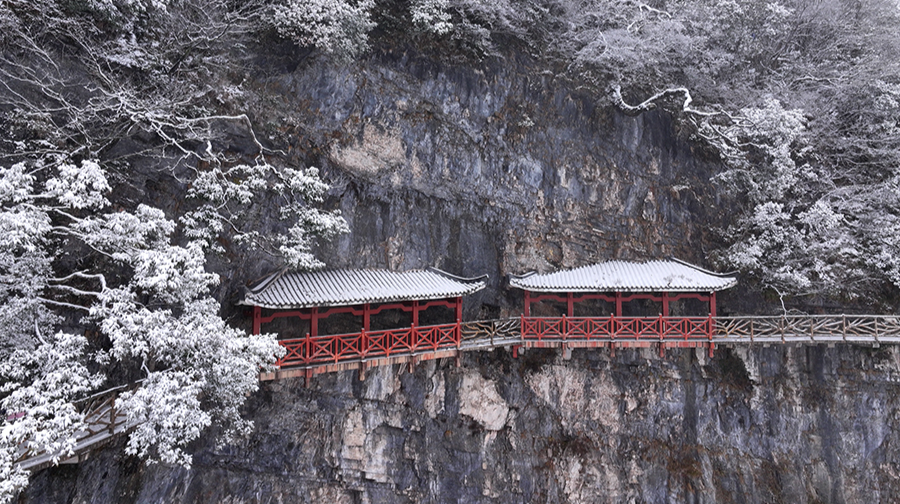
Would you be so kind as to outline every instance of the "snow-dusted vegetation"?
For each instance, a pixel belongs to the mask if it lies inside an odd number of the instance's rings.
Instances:
[[[217,143],[217,126],[233,125],[255,139],[254,127],[244,114],[223,114],[222,95],[240,91],[210,82],[217,65],[228,65],[220,45],[234,42],[259,18],[258,6],[228,7],[225,2],[110,1],[81,3],[28,1],[0,4],[3,140],[0,176],[0,408],[4,413],[0,440],[0,501],[7,502],[27,483],[27,474],[12,465],[22,450],[67,454],[84,419],[72,402],[129,375],[143,379],[141,388],[122,394],[116,406],[138,425],[130,435],[125,451],[156,461],[189,465],[192,458],[181,449],[210,425],[218,425],[224,442],[250,428],[238,412],[247,395],[258,387],[258,375],[281,351],[271,335],[251,336],[226,324],[212,290],[221,278],[207,267],[208,258],[222,252],[221,239],[281,256],[287,266],[303,269],[321,266],[309,251],[315,238],[342,232],[347,228],[340,215],[315,209],[327,188],[314,168],[271,165],[261,144],[254,159],[230,158]],[[153,165],[187,189],[187,204],[163,210],[148,200],[115,194],[132,179],[135,159],[159,159]],[[264,236],[243,215],[259,199],[278,206],[286,230],[282,235]],[[138,134],[150,139],[141,152],[110,155],[117,141]],[[89,343],[86,330],[99,334]]]
[[[718,178],[722,190],[742,197],[740,216],[722,237],[730,244],[713,255],[722,266],[739,268],[782,295],[824,295],[869,299],[886,282],[900,287],[898,170],[900,166],[900,36],[900,7],[895,1],[793,0],[759,2],[748,0],[657,1],[611,0],[507,0],[491,2],[476,0],[428,1],[401,3],[413,32],[468,49],[477,58],[503,53],[503,44],[522,43],[537,57],[564,63],[570,76],[595,88],[599,102],[615,103],[628,114],[639,114],[659,106],[672,112],[725,161],[729,169]],[[391,2],[374,6],[358,2],[314,2],[301,9],[293,1],[275,8],[280,32],[304,44],[314,44],[332,52],[337,36],[362,50],[372,10],[396,8]]]
[[[633,115],[664,108],[727,168],[715,178],[722,191],[737,195],[741,205],[714,258],[723,265],[740,268],[780,295],[815,294],[874,299],[884,287],[900,287],[900,7],[895,0],[790,0],[763,2],[752,0],[416,0],[408,2],[361,0],[87,0],[6,0],[0,3],[0,408],[6,412],[0,432],[0,502],[11,499],[28,480],[12,466],[20,445],[34,451],[66,449],[83,421],[72,402],[125,376],[143,378],[143,387],[120,402],[140,425],[129,437],[127,451],[161,462],[190,464],[183,447],[210,425],[219,425],[225,441],[249,428],[238,413],[246,394],[255,389],[258,370],[270,363],[279,348],[270,336],[251,337],[227,324],[212,293],[220,278],[208,263],[223,252],[222,241],[262,251],[297,269],[321,266],[310,251],[315,239],[347,231],[339,214],[318,209],[327,188],[314,167],[289,165],[260,142],[242,75],[248,43],[280,38],[351,63],[376,45],[413,40],[433,49],[449,47],[475,62],[504,55],[512,46],[555,67],[595,94],[597,102]],[[136,196],[137,166],[152,168],[183,189],[185,204],[165,206]],[[283,234],[260,234],[246,211],[262,200],[279,207]],[[223,138],[239,130],[254,152],[233,153]]]

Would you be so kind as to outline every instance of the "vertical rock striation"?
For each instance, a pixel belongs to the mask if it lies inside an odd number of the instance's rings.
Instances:
[[[298,379],[267,383],[246,407],[257,427],[253,435],[238,445],[218,448],[211,443],[198,445],[192,469],[141,465],[112,448],[79,465],[47,470],[36,477],[23,502],[247,502],[490,502],[495,503],[562,502],[834,503],[888,500],[900,491],[899,433],[893,428],[900,413],[900,352],[897,348],[775,346],[768,348],[720,349],[713,360],[691,350],[672,350],[662,360],[651,350],[619,350],[613,359],[603,350],[575,350],[571,361],[563,360],[556,351],[531,349],[516,360],[505,350],[468,354],[459,369],[449,360],[421,364],[410,374],[404,366],[377,368],[361,383],[352,372],[318,376],[309,390]]]
[[[471,66],[428,58],[408,48],[382,51],[363,64],[343,68],[315,58],[281,66],[269,60],[255,82],[268,101],[258,103],[257,114],[274,123],[275,137],[286,138],[288,158],[322,167],[334,186],[331,200],[349,221],[352,233],[319,250],[326,262],[335,266],[410,268],[434,265],[462,275],[490,273],[493,283],[485,301],[500,304],[499,280],[509,272],[582,265],[587,262],[616,258],[655,258],[673,255],[702,263],[712,233],[725,217],[710,180],[718,165],[697,155],[698,146],[679,136],[668,114],[655,112],[632,117],[619,113],[607,100],[517,54]]]

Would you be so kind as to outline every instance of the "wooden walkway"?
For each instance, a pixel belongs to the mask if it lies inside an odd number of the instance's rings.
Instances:
[[[862,344],[900,343],[900,317],[885,315],[790,315],[786,316],[764,316],[720,317],[716,318],[716,328],[713,340],[716,344],[785,343],[833,344],[838,343]]]
[[[78,411],[84,414],[85,429],[76,432],[75,436],[76,442],[72,452],[35,452],[21,446],[15,465],[25,470],[34,472],[53,465],[77,463],[92,450],[110,441],[113,437],[126,432],[135,426],[129,423],[125,414],[116,409],[116,400],[122,392],[136,388],[140,386],[140,382],[131,385],[116,387],[100,392],[75,403]]]
[[[563,348],[606,347],[611,349],[659,346],[661,352],[668,348],[708,348],[711,353],[716,345],[799,343],[832,345],[838,343],[875,345],[900,343],[900,317],[887,315],[790,315],[786,316],[688,317],[524,317],[459,323],[458,337],[453,335],[454,324],[337,335],[324,335],[281,341],[288,351],[277,372],[260,374],[261,381],[303,376],[308,380],[315,374],[356,369],[364,379],[366,369],[377,366],[405,363],[413,364],[426,360],[450,357],[458,358],[461,352],[505,347],[520,348]]]
[[[314,374],[355,369],[363,379],[367,369],[377,366],[404,363],[413,366],[422,361],[450,357],[458,359],[462,352],[508,347],[515,352],[521,348],[538,347],[559,347],[567,357],[572,348],[587,347],[625,348],[658,346],[660,350],[683,347],[712,348],[717,345],[790,344],[858,344],[863,345],[900,344],[900,317],[876,315],[792,315],[786,316],[698,317],[640,317],[552,318],[526,317],[468,322],[448,325],[459,328],[451,331],[445,326],[433,326],[344,335],[329,335],[281,342],[286,346],[292,345],[279,370],[273,373],[261,373],[260,380],[269,380],[302,376],[309,380]],[[116,400],[121,392],[138,387],[138,383],[101,392],[78,402],[77,406],[85,416],[86,429],[78,433],[74,453],[35,453],[22,449],[16,465],[33,472],[58,463],[77,463],[91,450],[134,427],[116,407]]]

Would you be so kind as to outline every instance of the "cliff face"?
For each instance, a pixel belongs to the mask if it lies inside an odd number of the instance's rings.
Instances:
[[[802,346],[720,350],[712,361],[689,350],[670,351],[662,360],[654,350],[619,350],[613,359],[603,350],[575,350],[571,361],[564,361],[552,350],[530,350],[515,361],[507,350],[467,354],[460,369],[449,360],[419,365],[411,374],[405,367],[380,367],[361,383],[352,372],[318,376],[309,390],[298,379],[267,383],[249,400],[247,412],[256,422],[256,432],[240,444],[218,448],[208,443],[198,444],[192,470],[140,465],[117,449],[104,450],[80,465],[47,470],[36,477],[24,502],[338,502],[497,502],[649,502],[748,503],[885,502],[900,492],[897,419],[900,414],[900,354],[895,347],[875,349],[848,346],[832,348]]]
[[[261,91],[256,113],[273,121],[273,137],[288,138],[287,154],[297,162],[318,165],[333,184],[332,199],[350,223],[351,233],[322,248],[319,255],[331,266],[414,268],[433,265],[461,275],[490,274],[492,285],[481,302],[502,306],[501,280],[506,274],[573,266],[613,258],[657,258],[671,255],[702,262],[710,231],[724,221],[709,180],[717,166],[694,154],[695,145],[678,136],[668,115],[654,112],[631,118],[606,105],[606,100],[516,54],[474,66],[441,62],[406,49],[380,52],[369,61],[346,69],[318,59],[296,61],[276,54],[259,63],[267,68],[255,82]]]
[[[208,440],[196,444],[192,469],[142,465],[115,445],[76,466],[55,468],[36,475],[22,502],[786,502],[855,502],[900,494],[893,424],[900,407],[897,385],[900,354],[895,348],[826,347],[721,348],[711,360],[690,350],[672,350],[662,359],[652,350],[576,350],[570,362],[547,350],[531,350],[516,360],[504,349],[466,354],[459,369],[448,361],[376,369],[361,383],[353,372],[318,376],[309,390],[297,379],[264,384],[245,407],[257,430],[240,444],[218,447]],[[466,318],[517,313],[518,294],[504,288],[506,273],[580,265],[603,259],[675,256],[701,263],[712,243],[711,232],[728,218],[709,181],[717,167],[676,131],[669,115],[653,112],[630,118],[602,104],[603,100],[520,56],[473,65],[451,64],[407,50],[380,51],[366,62],[344,67],[318,59],[300,59],[287,49],[259,57],[246,76],[258,92],[248,99],[266,137],[296,163],[319,165],[333,185],[329,203],[342,209],[352,232],[319,250],[330,266],[411,268],[433,265],[461,275],[491,274],[491,288],[468,302]],[[253,263],[227,283],[231,291],[267,266]],[[240,138],[234,138],[234,151],[245,149]]]

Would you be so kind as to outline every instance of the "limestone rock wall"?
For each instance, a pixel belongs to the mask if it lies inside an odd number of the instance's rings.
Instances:
[[[774,346],[718,350],[713,360],[694,350],[671,350],[661,359],[655,349],[621,350],[612,358],[606,349],[575,349],[572,360],[563,360],[557,350],[530,350],[514,360],[508,350],[466,354],[459,369],[451,359],[421,364],[410,373],[406,366],[378,367],[361,383],[354,372],[319,375],[308,390],[299,378],[270,383],[249,400],[247,411],[258,426],[252,436],[237,445],[218,447],[208,441],[197,445],[192,469],[142,465],[113,447],[77,466],[49,469],[37,477],[22,502],[227,503],[317,502],[322,503],[383,503],[412,502],[511,503],[550,502],[595,503],[645,502],[748,503],[818,503],[887,502],[900,493],[900,433],[894,428],[900,414],[900,353],[897,348]]]
[[[332,266],[407,268],[436,266],[461,275],[491,274],[491,288],[475,302],[504,308],[510,304],[502,279],[509,273],[570,267],[613,258],[641,259],[676,256],[703,264],[714,234],[730,217],[710,180],[720,166],[676,129],[672,117],[660,111],[631,117],[617,111],[602,92],[592,91],[520,55],[467,64],[446,62],[405,47],[378,50],[367,62],[341,66],[316,58],[295,60],[291,48],[257,63],[266,70],[253,73],[260,98],[250,107],[269,122],[270,134],[293,163],[319,166],[333,186],[329,203],[342,210],[352,232],[319,249],[320,256]]]

